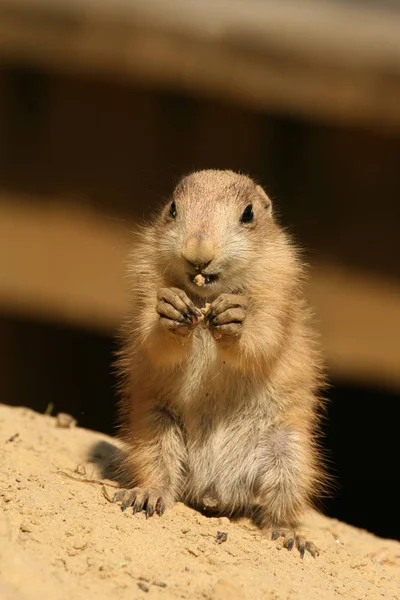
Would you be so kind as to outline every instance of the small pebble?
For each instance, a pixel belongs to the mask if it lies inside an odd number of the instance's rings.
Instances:
[[[77,550],[82,550],[86,548],[87,546],[87,542],[86,540],[82,538],[78,538],[75,542],[74,541],[73,548]]]
[[[77,425],[77,421],[75,418],[68,414],[64,413],[59,413],[56,418],[56,426],[62,428],[71,428],[76,426]]]
[[[78,464],[75,469],[75,473],[76,473],[83,476],[86,475],[86,469],[85,465],[81,464]]]
[[[216,537],[216,541],[219,545],[220,544],[227,541],[228,535],[226,532],[222,532],[218,531]]]
[[[20,526],[21,533],[22,532],[27,533],[31,533],[33,530],[32,525],[28,524],[30,523],[23,522]]]

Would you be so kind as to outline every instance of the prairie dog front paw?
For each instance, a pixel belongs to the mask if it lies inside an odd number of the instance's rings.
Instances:
[[[248,299],[246,296],[237,294],[227,294],[223,293],[210,306],[207,316],[207,323],[211,333],[216,340],[233,340],[241,335],[243,323],[247,315]]]
[[[158,293],[156,310],[160,318],[160,325],[165,329],[180,336],[187,336],[197,324],[202,314],[195,306],[184,291],[177,288],[161,288]]]

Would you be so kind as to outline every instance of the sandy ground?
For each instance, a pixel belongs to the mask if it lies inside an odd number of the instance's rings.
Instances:
[[[400,542],[376,538],[368,533],[313,513],[307,516],[304,525],[311,538],[320,548],[320,556],[314,560],[309,554],[302,561],[297,551],[290,552],[281,547],[281,542],[273,542],[247,521],[231,522],[226,518],[208,518],[180,504],[163,516],[146,520],[143,514],[124,513],[104,496],[102,482],[111,494],[116,481],[105,478],[110,458],[116,451],[116,441],[106,436],[77,427],[61,428],[54,417],[39,415],[29,410],[0,405],[0,493],[2,505],[0,516],[0,599],[5,600],[70,600],[87,598],[132,600],[150,598],[167,600],[177,598],[222,600],[303,598],[308,600],[396,598],[400,600]],[[227,533],[227,540],[219,545],[216,540],[217,532]]]

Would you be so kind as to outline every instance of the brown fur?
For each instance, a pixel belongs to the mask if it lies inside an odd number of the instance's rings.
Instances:
[[[124,328],[118,368],[121,375],[121,433],[128,446],[128,456],[123,468],[133,485],[149,491],[151,499],[162,498],[167,507],[180,500],[198,507],[211,506],[221,514],[254,513],[262,526],[295,527],[302,513],[312,501],[323,480],[317,438],[319,391],[322,382],[320,358],[310,327],[310,315],[302,294],[304,271],[296,249],[272,216],[271,202],[263,190],[247,177],[228,171],[201,171],[184,178],[173,193],[178,215],[173,220],[169,214],[171,203],[167,204],[154,221],[142,228],[130,258],[132,309]],[[211,327],[207,319],[192,328],[169,329],[161,325],[162,320],[156,309],[158,291],[162,288],[180,288],[198,308],[222,298],[221,294],[233,294],[224,300],[233,317],[231,325]],[[187,278],[188,260],[211,264],[205,269],[219,271],[219,279],[210,287],[198,287]],[[244,224],[239,220],[249,202],[253,206],[255,221]],[[236,297],[244,307],[229,306]],[[234,317],[240,313],[246,316],[238,324]]]

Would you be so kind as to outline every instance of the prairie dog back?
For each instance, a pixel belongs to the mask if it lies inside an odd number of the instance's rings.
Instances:
[[[133,506],[135,512],[144,509],[147,515],[160,514],[179,499],[198,508],[208,508],[219,514],[243,514],[251,516],[263,527],[271,528],[274,537],[284,535],[288,549],[296,544],[302,556],[307,548],[315,557],[317,548],[295,532],[300,516],[313,500],[323,479],[317,443],[317,411],[322,380],[320,359],[311,328],[309,311],[303,299],[303,268],[296,249],[286,234],[275,221],[271,202],[264,190],[249,178],[232,171],[198,171],[182,179],[156,218],[140,230],[130,260],[130,272],[132,307],[124,327],[118,364],[121,377],[121,433],[129,449],[123,469],[130,478],[132,489],[118,492],[115,500],[121,500],[123,509]]]

